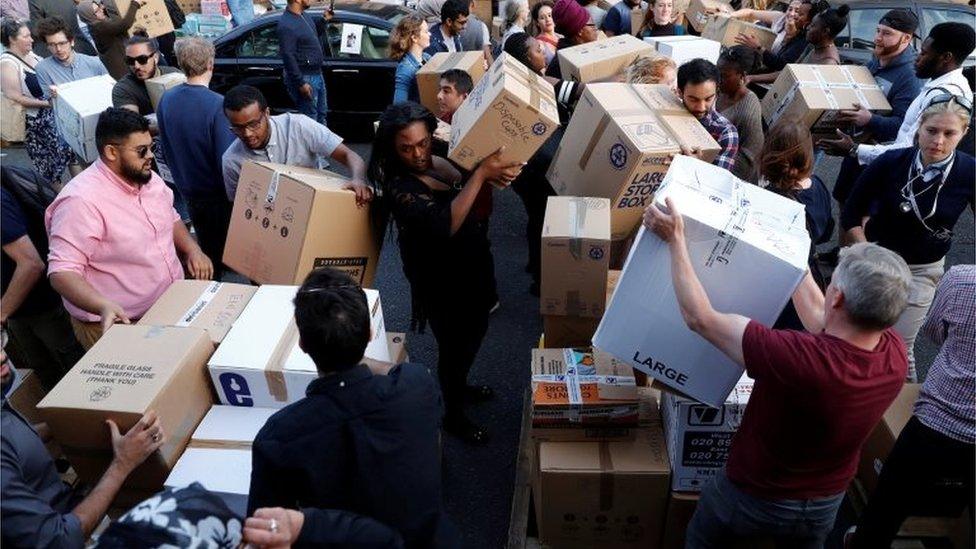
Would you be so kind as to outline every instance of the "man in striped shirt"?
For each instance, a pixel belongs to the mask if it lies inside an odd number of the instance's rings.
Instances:
[[[717,90],[720,74],[715,64],[703,59],[695,59],[680,66],[677,73],[678,93],[686,109],[699,120],[702,125],[721,147],[721,151],[712,164],[732,172],[739,149],[739,138],[738,131],[732,123],[715,109]],[[685,151],[686,155],[699,156],[696,151]]]

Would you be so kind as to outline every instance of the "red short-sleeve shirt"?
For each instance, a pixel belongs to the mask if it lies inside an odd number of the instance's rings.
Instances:
[[[769,499],[808,499],[832,496],[844,492],[855,473],[861,447],[903,385],[907,370],[907,357],[903,340],[891,329],[884,332],[878,346],[872,352],[860,349],[835,336],[787,330],[772,330],[752,320],[748,325],[742,338],[746,370],[755,383],[742,423],[733,441],[727,466],[727,477],[747,493]]]

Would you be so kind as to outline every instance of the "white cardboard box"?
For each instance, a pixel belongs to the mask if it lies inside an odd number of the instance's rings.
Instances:
[[[689,253],[696,272],[715,310],[742,315],[771,326],[806,272],[810,241],[805,229],[804,205],[735,178],[727,171],[689,157],[677,155],[653,201],[663,209],[665,198],[670,196],[684,217]],[[720,407],[742,374],[744,369],[685,325],[673,289],[668,245],[641,226],[609,306],[593,338],[594,346],[624,361],[683,394],[707,404]]]
[[[297,328],[294,323],[294,307],[292,301],[297,291],[298,286],[261,285],[207,364],[221,403],[238,406],[280,408],[304,398],[307,385],[319,376],[311,358],[299,348]],[[372,338],[366,350],[366,357],[383,362],[391,361],[378,290],[365,289],[371,316]]]
[[[686,35],[676,36],[647,37],[643,40],[654,46],[657,52],[662,55],[670,58],[679,66],[691,60],[698,58],[705,59],[713,63],[717,63],[721,48],[721,44],[717,41]]]
[[[669,458],[672,465],[672,491],[700,491],[707,481],[726,463],[732,439],[739,427],[753,388],[753,380],[744,374],[723,404],[717,408],[695,402],[668,392],[662,392],[661,415]]]
[[[98,151],[95,142],[95,131],[98,118],[102,111],[112,106],[112,90],[116,82],[111,76],[103,75],[58,85],[58,94],[53,103],[57,127],[60,134],[72,150],[87,162],[94,162],[98,157]]]

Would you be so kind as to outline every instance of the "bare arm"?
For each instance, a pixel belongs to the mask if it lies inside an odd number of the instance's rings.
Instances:
[[[825,298],[810,272],[807,272],[804,278],[792,295],[793,305],[805,329],[810,333],[817,334],[824,330],[825,318]]]
[[[501,160],[501,155],[504,150],[504,146],[481,161],[470,177],[462,190],[452,202],[451,207],[451,235],[455,234],[460,228],[471,209],[478,194],[481,190],[482,185],[494,183],[506,186],[519,175],[523,163],[506,163]]]
[[[781,18],[785,14],[774,10],[766,10],[740,9],[729,14],[730,17],[742,20],[751,21],[758,21],[768,25],[772,25]]]
[[[351,178],[345,188],[355,192],[357,205],[364,206],[373,199],[373,194],[372,187],[366,183],[366,163],[357,153],[345,145],[341,143],[332,153],[330,157],[346,166],[351,171]]]
[[[750,75],[746,76],[746,83],[766,84],[775,82],[775,81],[779,74],[779,71],[764,74]]]
[[[43,108],[50,107],[50,102],[45,100],[37,99],[23,94],[20,79],[19,72],[12,62],[0,63],[0,87],[3,91],[3,95],[9,99],[27,108]]]
[[[21,306],[36,284],[42,278],[45,268],[44,262],[40,257],[29,236],[25,235],[2,247],[3,252],[7,254],[15,263],[15,269],[7,289],[0,297],[0,322],[4,323]]]
[[[98,292],[77,273],[70,271],[59,271],[49,275],[52,287],[65,299],[77,307],[90,313],[101,317],[102,330],[106,330],[117,321],[127,324],[131,322],[121,307]]]
[[[187,269],[193,278],[199,280],[209,280],[213,278],[214,270],[212,261],[219,261],[223,258],[213,258],[213,260],[205,255],[200,247],[190,234],[186,227],[181,220],[176,220],[174,224],[173,238],[175,247],[178,253],[184,256]]]

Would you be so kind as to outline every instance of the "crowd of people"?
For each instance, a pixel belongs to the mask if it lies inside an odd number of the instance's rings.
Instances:
[[[498,302],[489,229],[494,193],[511,186],[525,207],[530,295],[540,295],[541,241],[547,198],[556,194],[545,177],[586,84],[562,78],[559,51],[618,34],[657,36],[695,34],[671,0],[621,1],[606,10],[595,0],[510,0],[500,8],[503,26],[495,40],[468,0],[423,0],[391,30],[389,56],[397,62],[390,106],[380,116],[368,163],[329,128],[321,42],[326,19],[308,14],[310,0],[289,0],[277,28],[284,75],[282,85],[298,111],[273,115],[262,91],[242,84],[221,95],[209,89],[214,67],[215,46],[203,38],[152,37],[130,27],[140,0],[120,14],[112,2],[30,2],[29,9],[13,0],[2,3],[0,85],[4,98],[23,108],[29,169],[2,165],[2,254],[3,393],[13,385],[17,368],[32,368],[48,390],[115,324],[136,322],[175,280],[219,280],[229,273],[221,259],[242,166],[252,160],[318,169],[338,162],[349,172],[347,187],[395,236],[411,298],[411,330],[431,329],[437,346],[436,375],[422,365],[402,364],[381,376],[360,363],[371,334],[366,296],[347,275],[328,269],[313,270],[296,294],[294,315],[302,347],[320,371],[303,400],[275,413],[254,440],[251,488],[243,539],[259,546],[335,544],[458,548],[462,541],[441,503],[440,432],[480,445],[492,434],[468,416],[468,406],[494,398],[493,388],[468,380]],[[669,58],[640,57],[609,81],[667,86],[721,148],[712,164],[805,206],[809,272],[772,328],[712,306],[689,259],[680,203],[647,207],[642,224],[669,245],[675,295],[688,326],[743,367],[756,384],[724,469],[705,488],[687,533],[687,548],[726,547],[737,538],[771,537],[788,547],[822,547],[856,469],[860,448],[906,381],[919,381],[913,349],[920,333],[942,346],[922,386],[914,415],[895,445],[865,512],[846,540],[850,547],[888,547],[905,517],[949,477],[965,484],[964,504],[973,512],[976,434],[973,265],[944,269],[957,220],[974,205],[973,72],[962,65],[976,47],[974,26],[953,22],[935,24],[914,47],[920,19],[911,9],[891,9],[878,19],[869,69],[892,107],[884,115],[859,107],[838,113],[844,131],[814,140],[809,127],[790,117],[765,125],[759,100],[787,63],[840,64],[834,39],[849,24],[849,8],[819,0],[791,0],[782,12],[760,3],[713,11],[768,26],[777,36],[770,48],[744,34],[716,60],[695,59],[679,65]],[[114,459],[99,483],[83,494],[64,486],[40,436],[3,398],[0,537],[11,546],[83,546],[129,474],[167,439],[153,411],[125,434],[109,421]],[[437,125],[450,122],[476,84],[465,70],[451,69],[440,74],[436,113],[420,105],[416,73],[435,53],[481,51],[487,68],[503,52],[553,85],[561,125],[526,163],[505,162],[500,149],[467,172],[450,161]],[[98,159],[86,167],[59,135],[52,108],[61,85],[101,74],[115,78],[111,107],[99,115],[95,134]],[[187,77],[152,106],[145,81],[179,70]],[[813,171],[825,155],[843,158],[833,191]],[[235,23],[254,17],[250,1],[229,1]],[[646,10],[638,29],[631,28],[634,8]],[[703,159],[702,150],[684,149],[681,153]],[[822,253],[830,245],[836,227],[839,247]]]

